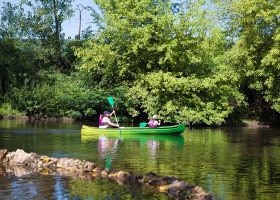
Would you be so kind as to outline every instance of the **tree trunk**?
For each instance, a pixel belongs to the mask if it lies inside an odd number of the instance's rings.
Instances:
[[[57,0],[53,0],[53,11],[55,22],[55,39],[54,43],[56,52],[56,61],[59,66],[61,63],[61,46],[60,35],[61,27],[60,20],[58,18],[58,4]]]

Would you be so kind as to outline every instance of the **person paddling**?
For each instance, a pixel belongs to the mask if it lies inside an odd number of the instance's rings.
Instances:
[[[115,112],[114,110],[112,113],[111,113],[107,111],[104,111],[102,119],[102,124],[99,125],[99,128],[104,128],[113,127],[117,127],[118,129],[119,125],[112,122],[110,118]]]
[[[161,120],[157,120],[157,115],[153,115],[152,119],[148,122],[149,127],[153,128],[161,125]]]

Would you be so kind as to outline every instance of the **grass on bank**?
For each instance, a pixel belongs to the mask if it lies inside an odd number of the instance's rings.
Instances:
[[[4,103],[0,105],[0,117],[2,118],[6,117],[4,118],[15,118],[23,116],[25,116],[25,113],[21,112],[16,109],[12,108],[12,105],[9,103]]]

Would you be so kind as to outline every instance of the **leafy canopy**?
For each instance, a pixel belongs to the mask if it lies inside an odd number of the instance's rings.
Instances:
[[[238,91],[238,80],[239,76],[223,64],[223,53],[227,47],[223,39],[224,35],[220,29],[214,26],[214,20],[211,13],[207,11],[204,1],[199,1],[174,4],[170,1],[141,0],[136,2],[132,0],[124,1],[116,1],[96,0],[103,14],[104,27],[93,40],[88,41],[84,47],[77,49],[76,54],[82,60],[77,68],[82,71],[86,71],[92,74],[97,83],[104,87],[108,87],[120,84],[125,84],[130,87],[127,96],[129,100],[129,113],[134,116],[144,111],[150,115],[158,113],[165,121],[191,123],[222,124],[232,111],[234,107],[239,105],[243,97]]]

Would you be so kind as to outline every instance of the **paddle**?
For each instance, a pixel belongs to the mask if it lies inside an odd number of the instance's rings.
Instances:
[[[146,122],[141,122],[139,125],[139,127],[143,127],[147,126],[148,123]]]
[[[113,97],[109,96],[111,97],[108,97],[108,101],[111,106],[112,106],[113,110],[114,110],[114,101]],[[114,113],[114,114],[116,121],[117,125],[119,126],[117,118],[115,112]]]

